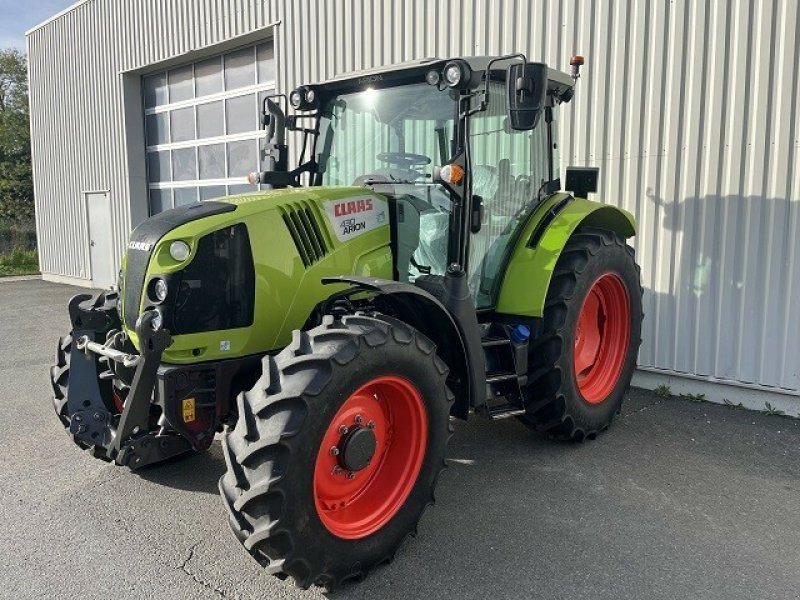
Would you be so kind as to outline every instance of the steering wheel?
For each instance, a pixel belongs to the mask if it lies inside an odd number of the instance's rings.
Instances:
[[[427,165],[431,163],[431,159],[425,155],[403,152],[383,152],[376,156],[377,159],[388,164],[407,168],[417,166]]]

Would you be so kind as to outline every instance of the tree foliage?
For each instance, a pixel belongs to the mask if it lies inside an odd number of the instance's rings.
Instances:
[[[0,222],[16,224],[26,224],[32,221],[34,208],[33,199],[28,99],[27,65],[26,57],[16,49],[0,50]]]

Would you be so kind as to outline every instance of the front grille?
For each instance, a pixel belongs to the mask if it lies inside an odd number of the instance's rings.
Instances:
[[[322,233],[316,213],[310,204],[306,202],[299,202],[282,207],[281,210],[283,219],[305,267],[312,265],[329,253],[330,249],[326,240]]]
[[[140,223],[131,234],[126,259],[125,271],[123,275],[124,292],[123,299],[123,311],[126,327],[134,330],[140,313],[140,306],[145,286],[145,277],[152,253],[160,239],[170,231],[181,225],[206,217],[235,211],[236,205],[214,201],[206,201],[199,203],[167,210]]]

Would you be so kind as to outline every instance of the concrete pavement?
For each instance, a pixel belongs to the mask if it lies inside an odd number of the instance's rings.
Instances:
[[[365,582],[346,587],[332,598],[571,598],[670,598],[767,599],[800,598],[800,421],[678,399],[660,399],[646,391],[632,390],[621,419],[595,441],[579,445],[554,443],[532,434],[514,420],[492,423],[480,418],[457,424],[450,451],[450,468],[442,475],[435,508],[426,513],[417,537],[400,551],[394,563],[373,572]],[[79,289],[38,281],[0,282],[0,598],[321,598],[318,588],[305,592],[269,576],[241,549],[229,530],[215,484],[225,468],[218,442],[208,452],[134,474],[83,455],[65,435],[51,408],[48,372],[57,337],[67,331],[66,301]]]

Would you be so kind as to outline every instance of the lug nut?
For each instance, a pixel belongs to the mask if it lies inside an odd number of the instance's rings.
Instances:
[[[345,435],[347,434],[349,430],[347,426],[345,425],[341,425],[338,430],[341,435]]]
[[[102,420],[102,416],[99,412],[95,412],[93,415],[93,417],[96,421],[100,421]]]
[[[352,471],[348,471],[347,475],[346,473],[346,478],[350,480],[354,479],[355,477],[355,473]]]
[[[332,471],[332,475],[338,475],[340,472],[341,474],[342,469],[340,466],[337,465],[333,467]]]
[[[334,446],[330,448],[329,453],[330,455],[335,456],[339,455],[340,451],[339,451],[338,447]]]
[[[375,422],[371,420],[370,420],[367,425],[368,428],[370,429],[374,429],[375,427]]]
[[[363,417],[359,414],[357,414],[354,419],[355,423],[361,425],[363,422]]]
[[[82,416],[79,414],[75,414],[73,418],[76,422],[80,422],[82,420]]]

